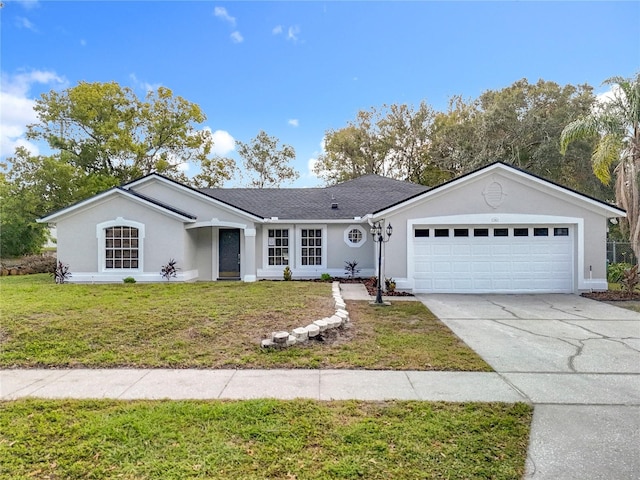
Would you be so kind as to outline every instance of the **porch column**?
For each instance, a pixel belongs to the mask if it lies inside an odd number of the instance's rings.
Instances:
[[[248,282],[254,282],[257,280],[256,269],[256,228],[244,228],[244,254],[242,259],[244,276],[243,277],[243,281]]]

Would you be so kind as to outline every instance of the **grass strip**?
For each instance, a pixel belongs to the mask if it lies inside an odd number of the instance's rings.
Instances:
[[[0,479],[60,478],[191,479],[406,479],[518,479],[523,477],[532,408],[524,404],[485,403],[369,402],[355,401],[321,402],[309,400],[193,401],[60,401],[31,399],[0,403]]]

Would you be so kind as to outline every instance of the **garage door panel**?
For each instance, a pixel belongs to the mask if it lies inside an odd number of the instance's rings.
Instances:
[[[449,262],[448,262],[437,261],[433,262],[433,272],[436,273],[450,273],[452,269],[452,264]]]
[[[471,266],[469,262],[454,262],[452,265],[452,271],[453,273],[464,274],[469,274],[471,270]]]
[[[490,263],[493,273],[506,273],[511,271],[511,262],[507,261],[501,261],[497,259]]]
[[[471,246],[469,245],[453,245],[451,249],[451,254],[455,256],[469,256],[471,253]]]
[[[467,290],[473,288],[473,283],[471,279],[458,279],[453,281],[453,288],[457,290]]]
[[[471,252],[471,253],[474,257],[481,256],[487,256],[491,255],[491,245],[472,245]]]
[[[451,255],[451,245],[435,244],[434,243],[431,254],[434,256],[447,256],[447,257]]]
[[[422,237],[414,241],[414,287],[416,292],[464,293],[487,292],[521,293],[534,292],[550,292],[567,293],[573,291],[574,273],[574,255],[573,228],[569,229],[570,236],[538,236],[514,237],[514,226],[503,227],[508,229],[510,235],[497,237],[490,233],[488,237],[453,237],[453,226],[448,237]],[[542,225],[542,227],[553,233],[553,225]],[[463,226],[473,232],[474,225]],[[493,226],[479,226],[492,231]],[[529,233],[535,231],[529,226]]]
[[[489,273],[489,275],[492,271],[491,265],[489,262],[485,261],[475,261],[471,262],[471,272],[475,274]]]

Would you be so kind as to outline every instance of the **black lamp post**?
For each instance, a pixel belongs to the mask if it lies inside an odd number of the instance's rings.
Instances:
[[[374,305],[384,305],[382,298],[381,275],[381,261],[382,245],[390,240],[393,229],[390,223],[386,228],[386,237],[380,220],[372,225],[370,232],[372,234],[374,241],[378,243],[378,264],[377,287],[377,296]]]

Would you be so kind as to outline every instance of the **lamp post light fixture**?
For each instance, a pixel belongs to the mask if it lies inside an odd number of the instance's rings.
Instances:
[[[377,292],[376,299],[373,305],[385,305],[382,299],[381,269],[382,253],[382,245],[390,240],[393,230],[393,229],[390,223],[386,228],[386,233],[380,220],[371,226],[370,233],[372,234],[374,242],[378,242],[378,264],[377,287]]]

